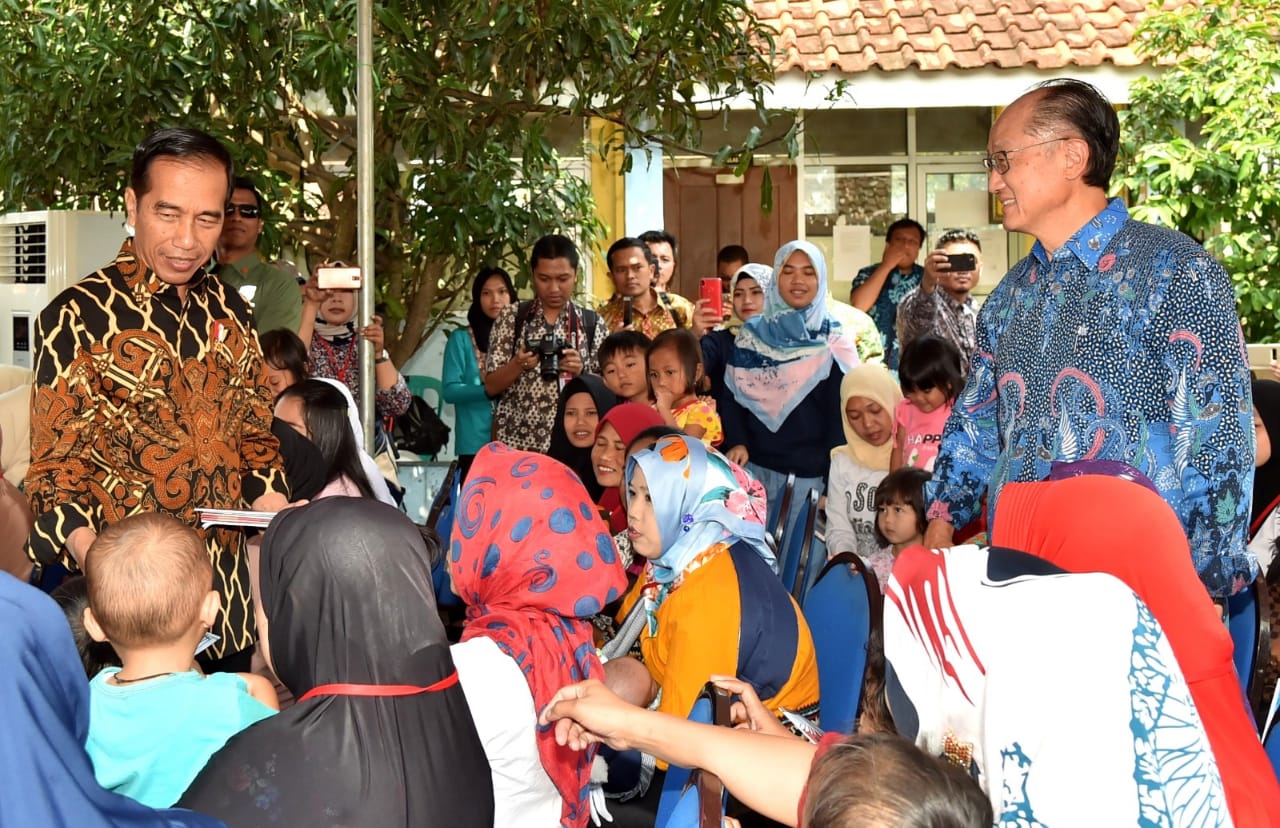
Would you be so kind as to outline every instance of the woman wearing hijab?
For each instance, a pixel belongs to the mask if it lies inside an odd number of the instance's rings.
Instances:
[[[1250,523],[1250,550],[1257,556],[1262,569],[1266,571],[1274,555],[1274,544],[1280,533],[1280,494],[1280,442],[1280,382],[1254,379],[1252,383],[1256,440],[1255,468]]]
[[[1169,641],[1148,608],[1125,584],[1105,573],[1068,574],[1040,558],[1008,549],[967,546],[931,551],[917,545],[900,554],[886,593],[884,629],[889,704],[899,733],[933,755],[943,755],[969,772],[988,791],[999,825],[1174,825],[1219,826],[1232,824],[1214,756]]]
[[[337,289],[321,290],[314,272],[305,286],[301,326],[297,335],[307,347],[312,376],[333,378],[346,385],[353,395],[359,393],[361,363],[358,344],[362,337],[369,340],[374,350],[376,416],[378,420],[403,415],[410,405],[411,395],[403,378],[389,358],[384,346],[385,337],[381,317],[375,315],[369,325],[357,330],[355,324],[357,291],[353,289]]]
[[[832,450],[826,509],[827,520],[826,543],[830,555],[848,551],[857,553],[869,565],[881,553],[875,532],[876,519],[875,494],[879,483],[888,474],[893,447],[894,411],[902,396],[900,388],[890,371],[881,364],[862,364],[851,369],[844,377],[840,385],[842,422],[846,443]]]
[[[1175,513],[1136,469],[1084,462],[1054,468],[1054,480],[1006,485],[996,508],[991,543],[1026,551],[1070,572],[1107,572],[1122,581],[1141,598],[1163,630],[1187,684],[1217,762],[1233,820],[1238,825],[1280,824],[1280,787],[1261,746],[1233,666],[1231,637],[1195,571],[1186,535]],[[1077,610],[1071,617],[1085,620],[1093,608],[1084,613]]]
[[[494,823],[505,828],[559,826],[581,828],[591,819],[588,793],[593,752],[579,753],[556,744],[552,732],[538,729],[536,716],[560,687],[587,678],[600,678],[604,672],[595,652],[590,618],[621,595],[626,583],[621,560],[580,479],[561,464],[542,455],[513,450],[493,442],[479,451],[461,494],[449,558],[454,588],[467,605],[467,621],[460,644],[453,648],[465,691],[491,765],[497,810]]]
[[[237,735],[212,758],[181,800],[181,804],[218,816],[234,828],[269,824],[385,828],[392,826],[493,826],[494,805],[488,765],[458,679],[432,592],[429,555],[418,529],[395,508],[368,499],[334,497],[282,512],[271,523],[262,543],[258,622],[261,648],[281,681],[299,699],[295,705]]]
[[[750,684],[772,713],[783,707],[804,714],[816,711],[818,700],[817,666],[809,628],[795,603],[774,572],[774,558],[766,542],[764,488],[739,467],[694,438],[673,434],[659,439],[651,448],[636,453],[626,462],[627,508],[632,549],[649,561],[623,607],[624,614],[636,601],[642,602],[647,621],[640,638],[644,664],[652,678],[653,690],[662,689],[658,709],[684,718],[711,674],[733,675]]]
[[[761,312],[764,307],[764,298],[773,279],[773,269],[766,264],[750,263],[744,265],[735,272],[730,282],[730,295],[733,311],[733,317],[729,324],[706,333],[700,340],[703,359],[704,374],[710,385],[711,395],[718,403],[724,393],[724,376],[727,360],[741,325]]]
[[[484,364],[493,325],[500,311],[515,300],[516,292],[510,277],[503,269],[496,267],[483,267],[476,276],[471,287],[472,302],[467,311],[468,325],[452,332],[447,340],[442,371],[442,398],[455,407],[455,448],[464,476],[474,455],[490,440],[492,432],[493,402],[484,389]]]
[[[0,571],[0,674],[0,709],[4,709],[4,738],[0,740],[0,776],[4,781],[4,791],[0,798],[0,826],[75,826],[79,828],[216,828],[223,823],[202,815],[178,809],[155,810],[99,786],[85,746],[89,720],[88,684],[66,620],[58,605],[45,594]]]
[[[647,429],[664,425],[663,419],[652,406],[635,403],[620,403],[602,416],[595,432],[595,441],[590,453],[595,482],[603,490],[596,502],[608,522],[610,531],[615,535],[626,530],[626,513],[621,496],[627,449],[640,433]]]
[[[840,384],[844,373],[859,363],[855,343],[829,311],[826,264],[822,252],[809,242],[795,241],[783,246],[775,256],[773,281],[766,294],[764,312],[744,323],[730,352],[725,373],[726,394],[720,409],[728,458],[742,466],[768,491],[769,526],[793,526],[811,490],[823,491],[831,450],[844,441],[840,407]],[[777,514],[786,479],[791,472],[797,477],[790,513],[784,517]]]
[[[586,487],[593,501],[598,501],[604,489],[597,481],[592,466],[592,451],[599,422],[619,401],[616,395],[606,387],[602,378],[593,374],[582,374],[567,381],[560,393],[547,456],[560,462],[576,473]]]

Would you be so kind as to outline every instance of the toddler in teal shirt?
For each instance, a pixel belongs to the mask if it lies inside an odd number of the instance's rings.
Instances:
[[[193,655],[200,640],[216,619],[219,605],[218,593],[212,590],[213,570],[204,544],[194,530],[172,517],[149,512],[128,517],[106,528],[87,552],[85,566],[89,603],[84,616],[85,627],[95,640],[111,642],[123,666],[103,669],[90,681],[90,728],[86,746],[100,785],[156,808],[172,806],[212,755],[234,734],[277,711],[276,695],[269,681],[258,675],[219,673],[204,677],[194,665]]]

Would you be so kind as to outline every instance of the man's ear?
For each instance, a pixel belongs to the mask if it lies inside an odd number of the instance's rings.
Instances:
[[[220,607],[220,600],[218,591],[210,590],[206,595],[201,605],[200,620],[206,628],[212,628],[216,620]]]
[[[94,641],[101,643],[107,643],[108,639],[104,631],[98,622],[91,607],[86,607],[83,611],[82,620],[86,631]]]
[[[1072,181],[1083,178],[1087,170],[1089,162],[1089,146],[1085,140],[1077,138],[1069,138],[1064,141],[1065,172],[1067,179]]]
[[[128,187],[125,192],[126,222],[131,226],[136,227],[136,218],[138,203],[138,199],[135,191],[132,187]]]

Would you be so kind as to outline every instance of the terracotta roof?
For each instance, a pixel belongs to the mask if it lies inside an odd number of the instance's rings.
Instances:
[[[1145,0],[974,0],[965,3],[960,0],[865,0],[756,0],[753,4],[757,18],[777,31],[778,71],[824,72],[833,69],[854,73],[876,68],[887,71],[915,68],[926,71],[988,67],[1058,69],[1069,66],[1090,67],[1109,62],[1117,66],[1136,66],[1142,63],[1132,45],[1135,28],[1148,9]]]

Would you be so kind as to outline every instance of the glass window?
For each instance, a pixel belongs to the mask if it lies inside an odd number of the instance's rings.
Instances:
[[[919,109],[916,115],[916,143],[918,153],[954,153],[985,150],[989,132],[992,124],[992,110],[984,107]]]
[[[806,236],[832,236],[835,224],[869,225],[873,235],[883,235],[889,224],[907,212],[907,165],[856,165],[824,166],[805,165],[805,206]]]
[[[832,156],[870,156],[903,155],[907,154],[907,120],[905,110],[823,110],[805,112],[804,141],[806,154]],[[985,147],[985,133],[982,141]]]

